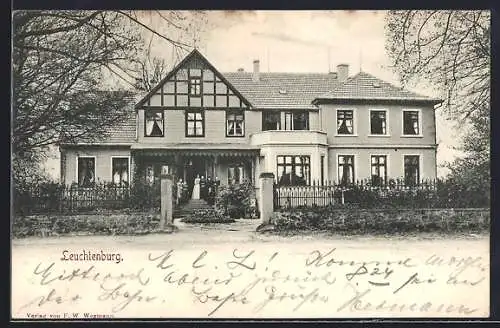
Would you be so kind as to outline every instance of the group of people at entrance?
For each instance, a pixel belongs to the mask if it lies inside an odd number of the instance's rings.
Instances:
[[[214,181],[210,176],[206,179],[202,176],[197,175],[195,179],[194,179],[192,192],[191,199],[205,199],[205,200],[213,194],[216,186],[218,186],[220,183],[219,179],[216,177]]]
[[[198,174],[194,180],[194,184],[192,193],[192,197],[191,198],[196,200],[199,199],[200,199],[200,184],[201,180]]]

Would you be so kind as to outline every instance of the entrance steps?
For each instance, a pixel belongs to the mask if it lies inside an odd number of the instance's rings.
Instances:
[[[174,217],[178,218],[179,217],[184,217],[188,215],[193,213],[195,210],[202,209],[209,209],[213,208],[213,206],[208,204],[205,200],[200,199],[196,200],[195,199],[191,199],[185,204],[178,208],[174,211]]]

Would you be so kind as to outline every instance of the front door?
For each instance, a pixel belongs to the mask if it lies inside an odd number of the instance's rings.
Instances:
[[[194,181],[197,175],[201,178],[206,173],[205,162],[203,159],[199,158],[195,158],[188,160],[185,166],[185,176],[186,182],[188,185],[190,197],[193,189],[194,183]]]

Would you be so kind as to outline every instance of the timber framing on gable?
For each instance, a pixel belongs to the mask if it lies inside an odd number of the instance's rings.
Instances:
[[[172,109],[186,108],[249,109],[253,107],[251,103],[197,50],[195,49],[187,56],[143,98],[135,105],[135,109],[159,108]]]

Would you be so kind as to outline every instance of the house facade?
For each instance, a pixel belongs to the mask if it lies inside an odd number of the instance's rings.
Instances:
[[[279,185],[306,185],[331,181],[350,183],[367,178],[375,184],[402,177],[408,184],[436,177],[436,138],[435,107],[440,101],[399,88],[363,72],[349,77],[348,65],[338,65],[336,73],[270,73],[260,72],[258,61],[254,61],[253,71],[221,73],[195,49],[145,96],[130,108],[130,119],[112,128],[99,142],[60,144],[62,183],[86,185],[100,180],[128,184],[139,178],[152,183],[164,170],[191,186],[196,176],[217,179],[223,184],[239,183],[245,180],[256,183],[261,172],[273,172]]]

